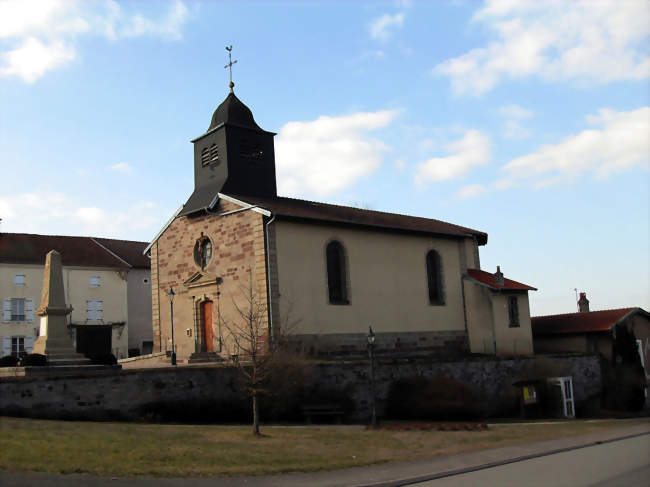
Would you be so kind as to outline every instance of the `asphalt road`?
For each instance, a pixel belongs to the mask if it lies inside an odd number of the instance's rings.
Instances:
[[[531,487],[536,486],[565,487],[650,487],[650,434],[638,437],[574,450],[457,475],[410,485],[420,487],[488,487],[495,486],[502,487]]]

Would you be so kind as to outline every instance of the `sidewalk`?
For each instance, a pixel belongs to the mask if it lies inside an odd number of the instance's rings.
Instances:
[[[144,477],[130,478],[104,478],[78,474],[60,475],[33,473],[0,473],[0,484],[4,487],[60,487],[74,485],[80,485],[94,487],[123,487],[127,486],[148,487],[179,487],[183,486],[200,487],[342,487],[395,487],[412,483],[522,460],[532,457],[548,455],[562,451],[644,434],[650,434],[650,422],[640,425],[628,426],[579,436],[492,449],[450,456],[437,457],[418,461],[393,463],[328,472],[287,474],[267,477],[204,478],[193,478],[189,479]]]

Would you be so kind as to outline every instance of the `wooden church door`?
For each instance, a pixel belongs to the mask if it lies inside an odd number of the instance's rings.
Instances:
[[[213,301],[206,301],[201,304],[201,324],[202,342],[201,351],[206,352],[213,352],[213,341],[214,341],[212,324],[213,320]]]

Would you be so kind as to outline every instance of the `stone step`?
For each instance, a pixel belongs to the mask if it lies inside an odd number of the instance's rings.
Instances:
[[[189,364],[198,363],[206,363],[219,362],[223,362],[224,360],[218,353],[214,352],[195,352],[189,357],[188,362]]]

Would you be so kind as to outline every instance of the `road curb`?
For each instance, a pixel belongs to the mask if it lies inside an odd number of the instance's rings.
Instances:
[[[640,433],[636,433],[614,438],[603,440],[592,441],[583,444],[549,450],[537,453],[525,455],[463,468],[441,472],[396,480],[372,483],[356,484],[350,487],[400,487],[457,475],[491,468],[518,462],[585,448],[624,440],[646,435],[650,435],[650,431]]]

